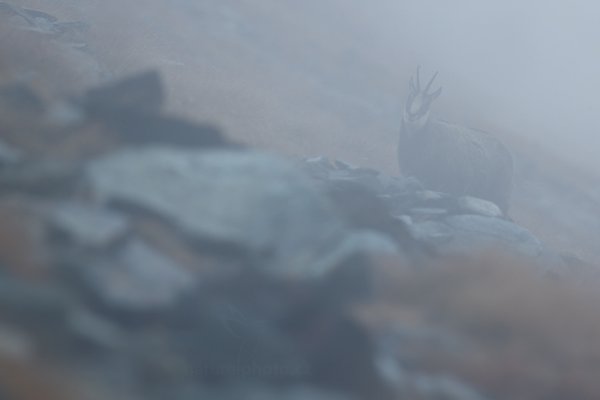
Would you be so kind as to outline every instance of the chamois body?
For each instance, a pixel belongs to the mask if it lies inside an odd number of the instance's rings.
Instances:
[[[432,94],[427,93],[435,75],[424,90],[421,90],[417,72],[416,85],[411,78],[411,92],[405,108],[398,146],[398,159],[401,172],[407,176],[413,176],[420,180],[427,188],[456,195],[470,195],[491,201],[498,205],[504,212],[508,210],[512,186],[513,162],[511,153],[500,141],[488,133],[430,117],[429,108],[431,103],[441,92],[441,88]]]

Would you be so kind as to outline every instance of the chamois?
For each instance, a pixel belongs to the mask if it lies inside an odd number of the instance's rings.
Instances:
[[[412,76],[409,83],[409,94],[404,109],[398,147],[398,159],[401,173],[406,176],[412,176],[420,180],[426,188],[459,196],[468,195],[492,201],[500,207],[505,213],[508,209],[512,186],[513,160],[511,153],[499,140],[486,132],[458,125],[429,116],[432,102],[442,93],[442,87],[429,94],[429,90],[438,73],[435,73],[423,90],[421,86],[418,66],[415,80]]]

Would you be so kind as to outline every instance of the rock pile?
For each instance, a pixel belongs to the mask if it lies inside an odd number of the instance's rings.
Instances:
[[[399,264],[417,267],[450,255],[468,256],[491,250],[516,253],[540,265],[567,268],[567,262],[506,216],[493,204],[477,198],[458,198],[426,190],[417,180],[398,178],[321,157],[294,161],[231,144],[213,125],[198,125],[162,114],[163,93],[157,73],[147,73],[91,91],[75,99],[48,104],[26,85],[0,91],[0,130],[3,134],[0,155],[0,365],[21,368],[24,376],[58,382],[47,395],[58,398],[235,399],[392,399],[401,396],[425,399],[485,399],[478,391],[457,379],[413,371],[398,378],[398,366],[380,354],[380,343],[352,313],[355,305],[375,296],[371,282],[375,255],[386,255]],[[0,372],[0,398],[35,399],[8,372]],[[31,107],[6,108],[23,98]]]
[[[371,169],[356,167],[340,161],[331,161],[324,157],[303,159],[300,166],[334,201],[338,209],[343,211],[349,219],[387,234],[409,253],[416,248],[426,248],[438,256],[459,255],[466,256],[490,252],[512,253],[517,256],[525,257],[547,269],[560,269],[575,261],[546,247],[530,232],[513,221],[492,202],[469,196],[458,197],[425,189],[415,178],[392,177]]]

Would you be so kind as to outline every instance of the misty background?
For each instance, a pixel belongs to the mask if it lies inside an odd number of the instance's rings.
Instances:
[[[430,0],[417,2],[395,2],[394,10],[403,22],[397,25],[400,36],[414,38],[414,56],[446,73],[444,84],[448,89],[443,100],[445,106],[457,100],[510,132],[530,137],[534,141],[547,145],[563,157],[597,168],[597,151],[600,143],[597,94],[600,87],[600,59],[597,46],[600,35],[598,20],[600,9],[596,2],[581,0],[572,2],[531,0],[526,2],[512,1],[501,2],[465,0],[448,2]],[[388,36],[394,35],[394,29],[389,29]]]
[[[597,94],[600,90],[598,43],[600,37],[599,6],[590,0],[566,2],[555,0],[504,1],[462,0],[380,0],[367,2],[356,0],[182,0],[162,1],[108,0],[101,2],[88,0],[21,0],[17,4],[48,12],[62,20],[79,20],[89,24],[86,52],[45,48],[32,51],[32,43],[16,43],[7,37],[0,38],[0,49],[11,55],[0,60],[0,68],[12,62],[24,76],[38,76],[57,93],[70,93],[149,68],[161,70],[169,92],[168,111],[199,121],[214,122],[232,139],[292,156],[324,155],[397,175],[396,142],[410,77],[421,64],[424,80],[439,70],[436,84],[443,86],[443,94],[433,105],[434,114],[449,121],[484,130],[500,138],[514,151],[521,173],[524,165],[535,168],[537,176],[519,176],[511,214],[519,223],[559,248],[591,257],[600,256],[596,243],[600,238],[600,221],[597,216],[600,197],[597,150],[600,145]]]
[[[594,1],[579,0],[567,3],[556,0],[505,1],[445,0],[406,1],[382,0],[369,2],[332,0],[318,1],[180,1],[147,3],[127,13],[126,2],[115,2],[114,9],[107,5],[107,17],[115,13],[116,32],[131,29],[127,36],[132,42],[132,55],[142,57],[132,64],[152,63],[160,57],[159,65],[177,80],[177,69],[199,67],[195,80],[227,79],[227,74],[235,75],[247,65],[248,81],[255,82],[245,84],[243,74],[229,84],[248,90],[254,85],[261,86],[248,98],[229,93],[231,105],[250,113],[254,124],[260,125],[261,134],[271,138],[267,130],[294,130],[294,121],[300,113],[304,120],[312,117],[302,111],[312,105],[327,109],[343,118],[361,113],[372,120],[358,123],[365,134],[381,140],[393,140],[392,132],[399,123],[398,111],[404,101],[408,79],[418,63],[423,65],[425,75],[440,70],[439,82],[445,91],[434,110],[445,118],[490,130],[498,136],[524,136],[569,160],[593,168],[597,167],[596,151],[600,143],[597,94],[600,88],[600,60],[597,44],[600,38],[599,7]],[[203,105],[201,92],[178,96],[179,91],[173,90],[175,107],[187,109]],[[312,131],[343,123],[328,120],[295,129],[297,135],[315,135]],[[270,126],[271,107],[290,123]],[[224,42],[212,50],[207,35]],[[212,64],[218,71],[202,76],[203,69]],[[289,137],[300,146],[295,150],[302,152],[303,139]],[[362,154],[357,161],[381,158]],[[138,54],[146,49],[156,54]]]
[[[595,169],[600,127],[596,97],[600,88],[598,42],[600,37],[599,6],[591,0],[578,0],[567,3],[557,0],[502,1],[458,0],[381,0],[366,2],[355,0],[261,0],[152,1],[108,0],[101,3],[83,0],[57,0],[50,4],[46,1],[21,1],[22,5],[47,10],[57,15],[89,22],[96,52],[111,74],[120,75],[149,67],[159,67],[171,82],[171,108],[197,118],[212,118],[249,143],[266,145],[296,153],[324,152],[323,146],[338,148],[340,154],[354,158],[356,162],[379,165],[393,155],[387,150],[400,122],[399,111],[405,97],[408,79],[420,63],[425,76],[439,69],[438,82],[445,90],[435,107],[438,116],[488,130],[501,137],[515,136],[550,149],[562,158]],[[348,141],[360,147],[360,153],[348,148]]]

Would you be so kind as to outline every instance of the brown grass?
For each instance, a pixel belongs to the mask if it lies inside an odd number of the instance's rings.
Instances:
[[[475,261],[458,260],[446,261],[417,270],[391,262],[384,263],[377,269],[379,286],[382,295],[365,307],[358,310],[358,314],[373,331],[381,334],[392,331],[399,326],[425,331],[432,329],[450,338],[459,338],[465,347],[457,351],[436,347],[415,347],[422,370],[449,374],[474,385],[485,393],[493,393],[498,399],[596,399],[600,397],[600,317],[600,295],[595,289],[598,283],[595,277],[587,286],[573,279],[558,279],[542,276],[539,269],[523,261],[496,256],[487,256]],[[411,347],[411,343],[399,342],[398,349],[402,360],[402,348]]]

